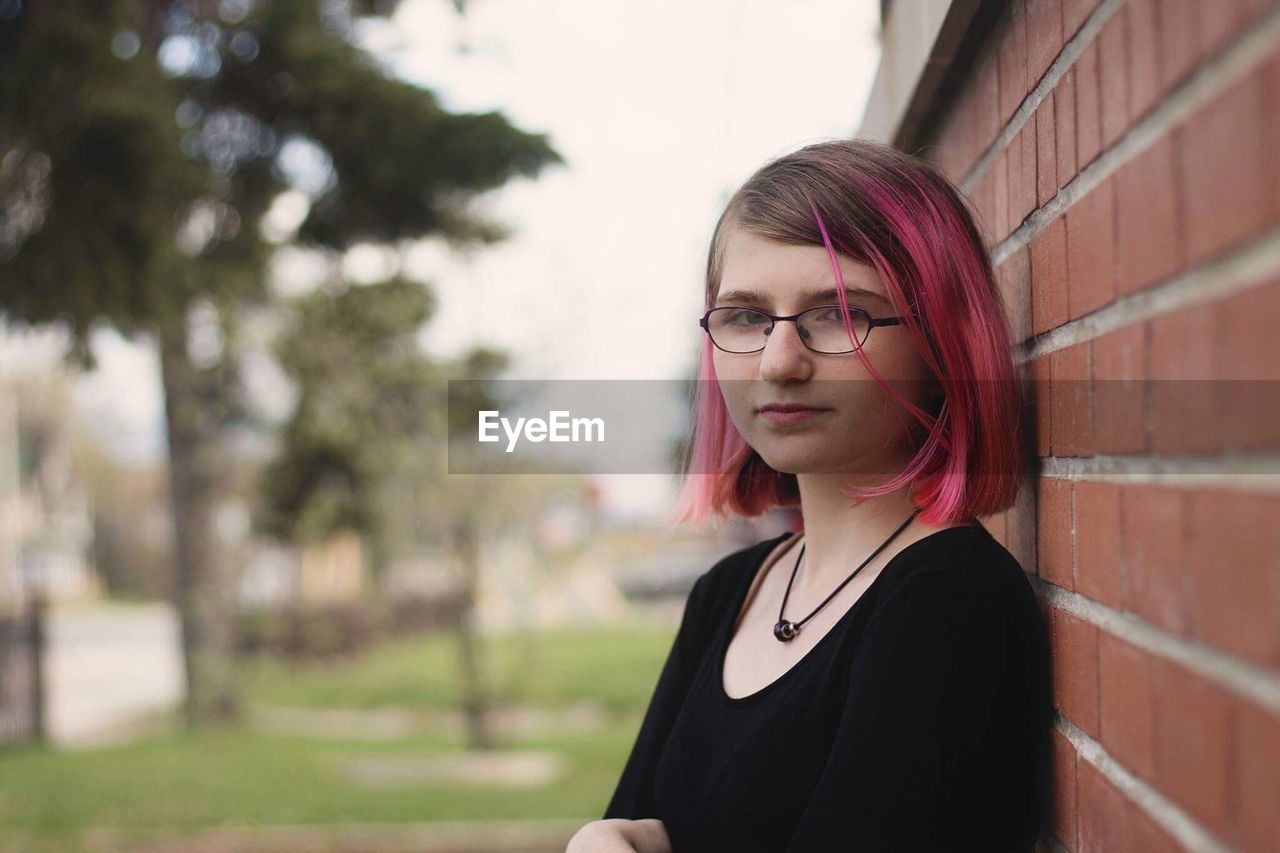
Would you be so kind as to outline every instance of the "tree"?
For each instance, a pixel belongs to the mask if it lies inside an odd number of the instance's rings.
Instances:
[[[311,203],[294,239],[338,252],[361,241],[391,241],[435,235],[459,244],[496,242],[508,232],[472,212],[477,195],[562,161],[543,135],[520,132],[498,112],[450,114],[428,90],[391,78],[352,42],[353,15],[391,15],[395,0],[337,4],[313,0],[214,2],[210,0],[28,0],[14,18],[0,22],[0,309],[14,322],[63,325],[70,334],[69,357],[92,367],[89,333],[99,325],[155,336],[163,380],[175,546],[175,596],[182,619],[189,724],[232,715],[238,706],[230,667],[231,587],[214,528],[223,429],[244,419],[236,368],[238,320],[269,297],[262,283],[273,246],[263,237],[262,219],[282,190],[302,189]],[[291,167],[300,152],[317,165],[310,170]]]
[[[291,542],[321,541],[341,529],[358,530],[371,544],[375,575],[384,567],[391,547],[387,540],[389,492],[395,476],[441,438],[432,428],[432,413],[442,406],[437,368],[418,346],[417,335],[434,310],[432,292],[416,282],[397,279],[363,286],[338,283],[294,300],[288,327],[276,342],[276,358],[298,389],[299,400],[282,431],[279,453],[264,472],[262,527],[276,537]]]

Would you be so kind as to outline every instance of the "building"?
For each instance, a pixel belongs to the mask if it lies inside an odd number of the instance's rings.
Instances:
[[[984,522],[1031,571],[1051,635],[1054,675],[1054,802],[1044,847],[1071,850],[1280,850],[1280,480],[1277,476],[1280,271],[1280,4],[1271,0],[965,0],[883,0],[884,55],[860,135],[886,140],[935,162],[968,193],[986,229],[1023,364],[1035,390],[1038,471],[1013,510]]]

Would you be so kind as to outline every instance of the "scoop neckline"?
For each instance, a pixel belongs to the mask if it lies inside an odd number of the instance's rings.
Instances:
[[[800,535],[799,531],[790,531],[763,543],[768,546],[760,560],[754,566],[740,592],[736,595],[730,618],[719,639],[714,676],[715,690],[721,702],[732,707],[749,704],[774,691],[777,686],[791,677],[833,637],[838,634],[846,622],[859,610],[871,591],[876,588],[892,566],[901,558],[917,546],[949,532],[978,529],[985,529],[978,523],[943,528],[912,542],[891,557],[863,593],[811,648],[778,677],[757,691],[738,697],[729,696],[724,688],[724,669],[728,648],[733,636],[734,623],[740,614],[747,595],[765,560],[785,538]]]

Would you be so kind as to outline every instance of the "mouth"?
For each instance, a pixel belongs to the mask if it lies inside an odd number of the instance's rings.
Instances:
[[[790,424],[808,420],[831,410],[826,408],[805,406],[801,404],[769,404],[758,409],[758,413],[769,422],[776,424]]]

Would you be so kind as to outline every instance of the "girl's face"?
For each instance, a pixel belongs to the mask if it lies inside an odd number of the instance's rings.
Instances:
[[[730,416],[743,437],[771,468],[784,473],[894,474],[912,450],[909,431],[914,420],[868,371],[856,352],[829,354],[814,352],[805,346],[794,321],[776,322],[762,351],[745,354],[728,353],[714,347],[714,367]],[[812,307],[839,304],[834,289],[837,285],[825,246],[785,245],[734,227],[727,237],[720,288],[714,306],[754,307],[774,315],[791,315]],[[882,379],[905,398],[926,409],[932,376],[911,344],[905,325],[872,327],[861,349]],[[872,267],[837,254],[850,308],[862,308],[875,318],[898,317],[879,274]],[[760,411],[767,404],[800,404],[821,409],[819,413],[788,423],[775,422]]]

